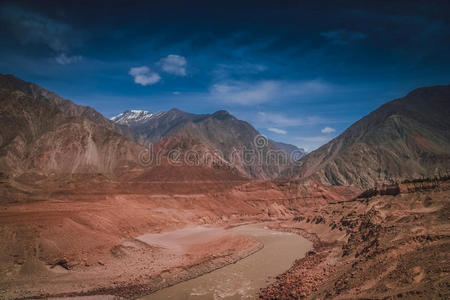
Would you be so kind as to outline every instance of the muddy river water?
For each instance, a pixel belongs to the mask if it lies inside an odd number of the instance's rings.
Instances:
[[[289,269],[293,264],[296,259],[304,257],[307,251],[312,248],[312,243],[299,235],[274,231],[268,229],[262,224],[253,224],[233,228],[229,230],[235,233],[252,237],[264,244],[264,248],[257,252],[235,263],[193,279],[175,285],[161,290],[142,298],[146,300],[167,299],[256,299],[259,289],[265,287],[272,281],[274,277]]]

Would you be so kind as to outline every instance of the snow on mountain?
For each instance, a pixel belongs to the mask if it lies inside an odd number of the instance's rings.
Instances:
[[[151,112],[144,110],[128,110],[118,115],[111,118],[112,121],[118,124],[125,125],[138,124],[142,124],[146,122],[151,119],[159,117],[165,113],[166,112],[152,113]]]

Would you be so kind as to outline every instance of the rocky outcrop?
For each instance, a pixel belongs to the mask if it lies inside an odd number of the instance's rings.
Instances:
[[[449,286],[450,274],[448,266],[450,239],[448,221],[450,203],[448,195],[450,183],[447,179],[425,190],[410,190],[409,185],[400,185],[401,193],[395,195],[387,194],[379,194],[364,198],[332,203],[322,207],[301,211],[302,216],[296,216],[291,221],[273,225],[275,229],[295,232],[306,237],[314,242],[314,251],[310,251],[307,256],[299,260],[285,273],[276,277],[274,282],[260,291],[260,299],[445,299],[449,298]],[[319,223],[310,220],[324,220]]]

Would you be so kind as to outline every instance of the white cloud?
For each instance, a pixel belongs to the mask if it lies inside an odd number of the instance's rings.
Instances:
[[[186,68],[187,62],[185,57],[177,55],[171,54],[166,57],[161,59],[159,62],[163,71],[167,73],[179,76],[186,76],[187,72],[186,73]]]
[[[229,103],[233,103],[243,105],[250,105],[259,104],[271,101],[280,101],[284,99],[294,99],[298,100],[303,98],[308,99],[321,94],[330,92],[333,87],[329,84],[319,80],[301,81],[283,81],[271,80],[255,81],[251,82],[243,81],[228,80],[214,84],[210,89],[210,98],[213,100]]]
[[[277,113],[262,112],[258,112],[255,121],[258,125],[262,127],[266,127],[271,125],[285,127],[296,126],[316,124],[322,122],[323,120],[317,116],[299,117],[301,116],[295,117],[290,117],[283,114]]]
[[[281,134],[285,135],[287,132],[288,131],[276,128],[270,127],[272,128],[268,128],[269,131],[279,134]]]
[[[329,128],[328,126],[324,128],[320,131],[323,133],[332,133],[337,131],[333,128],[331,127],[330,126]]]
[[[151,71],[148,67],[144,66],[140,67],[134,67],[130,69],[129,73],[134,79],[135,83],[143,85],[143,86],[152,85],[160,81],[161,79],[160,75],[158,73]]]
[[[233,82],[223,83],[218,83],[213,85],[210,90],[211,97],[215,100],[218,100],[223,102],[234,103],[244,105],[250,105],[262,103],[266,102],[275,97],[277,91],[279,87],[277,82],[273,81],[263,81],[255,83],[250,83],[234,81]]]
[[[62,65],[65,65],[79,62],[82,60],[82,56],[77,55],[71,56],[66,55],[65,53],[61,53],[55,57],[56,62]]]
[[[308,152],[316,149],[330,141],[330,137],[326,136],[312,136],[308,137],[295,137],[293,140],[298,141],[297,146],[303,148],[308,151]]]
[[[312,136],[310,137],[296,137],[296,140],[311,142],[317,142],[319,143],[328,141],[330,138],[326,136]]]
[[[240,63],[238,64],[218,64],[215,70],[213,70],[213,73],[216,78],[220,80],[224,80],[238,76],[244,75],[255,74],[266,71],[267,67],[261,64],[245,63]]]

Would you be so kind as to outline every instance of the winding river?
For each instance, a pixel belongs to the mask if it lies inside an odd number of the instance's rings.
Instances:
[[[263,243],[265,248],[235,263],[193,279],[172,286],[161,290],[142,298],[146,300],[175,299],[193,299],[197,300],[210,299],[256,299],[259,289],[268,285],[274,277],[289,269],[293,264],[296,259],[304,257],[307,251],[312,248],[312,243],[304,238],[296,234],[273,231],[268,229],[262,224],[252,224],[229,229],[235,233],[250,236]]]

